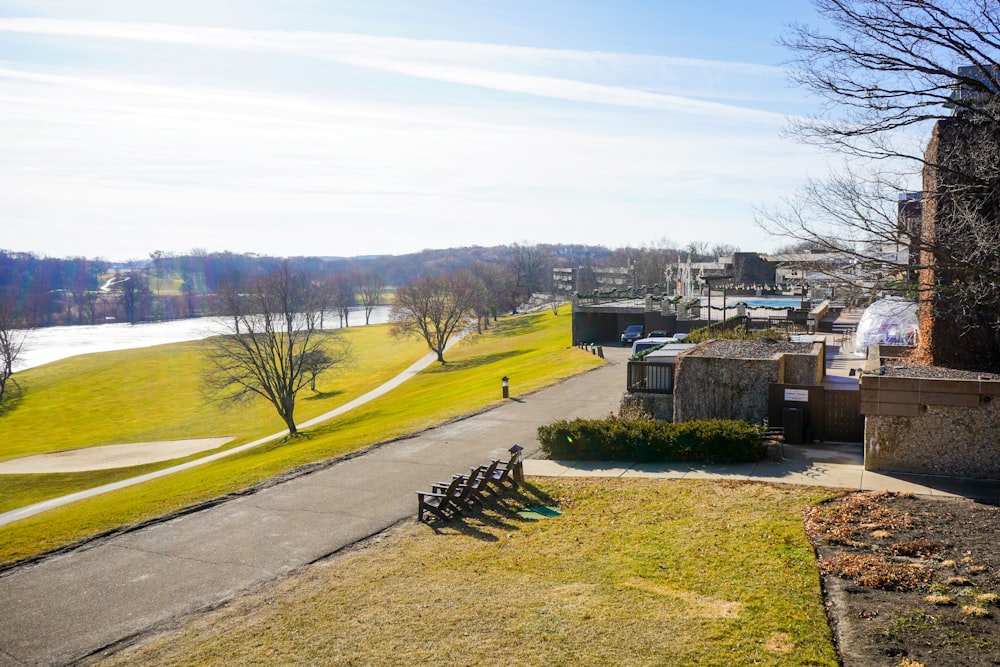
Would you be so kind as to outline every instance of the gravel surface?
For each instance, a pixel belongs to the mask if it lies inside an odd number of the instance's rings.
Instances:
[[[770,339],[737,340],[721,339],[707,343],[702,347],[689,352],[697,356],[710,357],[754,359],[768,359],[779,353],[809,353],[812,349],[813,343],[801,343],[782,341]]]
[[[984,380],[1000,380],[1000,374],[987,372],[956,369],[935,366],[913,365],[902,365],[888,366],[883,367],[882,376],[901,377],[926,378]]]

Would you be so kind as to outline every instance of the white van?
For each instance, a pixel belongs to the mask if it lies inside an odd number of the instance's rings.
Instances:
[[[647,337],[635,341],[632,346],[632,354],[633,356],[642,351],[668,343],[674,343],[678,341],[671,337]]]

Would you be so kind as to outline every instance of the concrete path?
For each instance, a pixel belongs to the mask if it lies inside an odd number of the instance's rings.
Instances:
[[[961,497],[1000,504],[1000,481],[996,481],[901,473],[883,474],[864,470],[861,444],[816,444],[812,445],[785,445],[783,459],[770,459],[756,463],[715,465],[672,463],[652,464],[535,460],[525,461],[525,475],[554,477],[589,476],[634,478],[744,480],[862,490],[885,490],[941,497]]]
[[[60,665],[74,662],[187,614],[212,607],[242,592],[325,556],[416,514],[416,490],[494,458],[505,458],[511,444],[522,443],[528,456],[537,451],[536,428],[559,418],[602,417],[616,410],[626,381],[622,352],[607,365],[529,396],[518,397],[516,376],[511,381],[511,399],[498,408],[382,446],[319,471],[132,532],[94,542],[75,550],[0,575],[0,667],[19,665]]]

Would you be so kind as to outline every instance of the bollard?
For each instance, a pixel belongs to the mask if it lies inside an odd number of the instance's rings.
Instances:
[[[509,378],[506,376],[502,376],[502,397],[505,399],[509,397]]]
[[[600,358],[603,359],[605,358],[603,350],[603,346],[598,346],[598,351],[597,353]]]

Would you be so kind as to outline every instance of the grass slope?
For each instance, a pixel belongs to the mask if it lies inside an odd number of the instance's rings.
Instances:
[[[13,561],[69,544],[87,536],[125,526],[245,488],[304,464],[325,460],[483,408],[499,400],[499,377],[511,376],[515,395],[541,387],[603,363],[596,357],[566,344],[570,337],[570,317],[541,313],[507,318],[482,335],[460,344],[446,355],[446,365],[436,365],[385,396],[304,433],[302,437],[277,441],[217,462],[34,516],[0,528],[0,563]],[[27,498],[33,488],[50,485],[49,475],[34,475],[17,491]],[[344,390],[344,396],[362,392]],[[168,404],[166,411],[175,409],[175,403]],[[328,405],[314,414],[332,409]],[[303,408],[303,419],[310,412]]]
[[[271,405],[262,400],[236,407],[214,401],[203,393],[201,379],[205,361],[205,343],[198,341],[131,350],[83,355],[25,371],[17,377],[28,390],[16,408],[0,417],[0,460],[94,446],[235,435],[231,447],[284,430],[284,424]],[[320,378],[316,392],[302,391],[296,407],[297,422],[325,413],[388,381],[426,353],[426,347],[417,340],[397,341],[389,337],[387,325],[348,328],[338,333],[352,345],[352,363]],[[0,475],[0,512],[157,470],[204,454],[169,461],[115,470],[39,475]]]
[[[414,525],[267,587],[151,642],[113,657],[108,664],[216,665],[259,664],[415,665],[422,664],[549,665],[838,665],[821,599],[819,574],[802,526],[802,509],[833,496],[828,490],[696,481],[576,479],[529,483],[526,492],[504,506],[447,526]],[[513,512],[521,504],[559,504],[563,515],[535,522]]]

